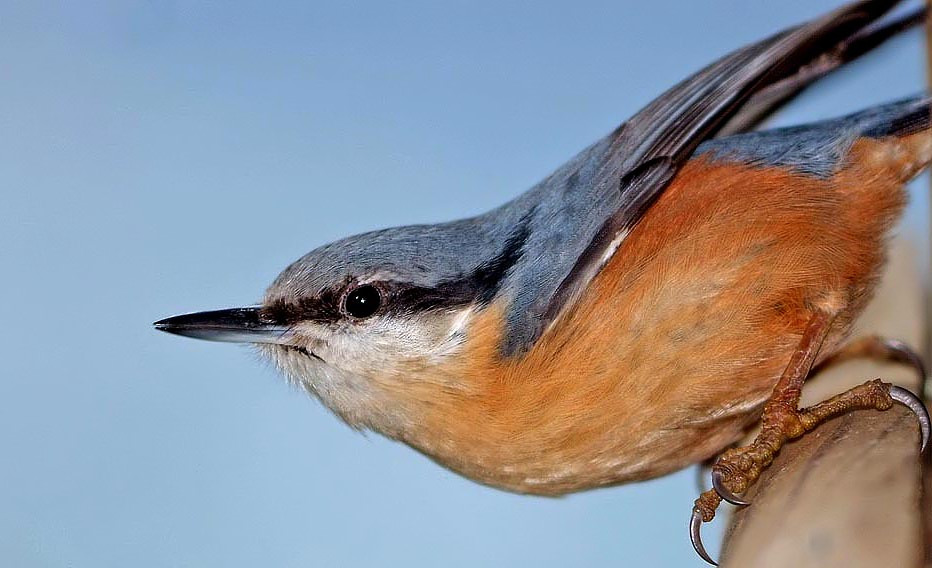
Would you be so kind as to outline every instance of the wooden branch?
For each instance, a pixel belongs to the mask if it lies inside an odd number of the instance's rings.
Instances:
[[[748,494],[753,505],[736,511],[726,537],[721,560],[724,567],[831,567],[872,566],[918,567],[923,565],[924,545],[922,470],[919,459],[919,430],[914,416],[903,407],[897,406],[886,412],[862,411],[842,416],[823,425],[801,439],[786,446]],[[855,336],[873,333],[894,337],[916,346],[922,336],[923,295],[916,270],[915,253],[906,243],[898,241],[878,296],[869,308]],[[920,386],[911,368],[868,361],[850,361],[827,370],[807,383],[802,404],[811,404],[872,378],[879,377],[915,390]]]
[[[925,361],[932,361],[932,286],[929,282],[932,277],[932,275],[927,274],[927,284],[925,292],[926,323],[925,330]],[[926,48],[927,82],[929,87],[932,88],[932,17],[927,17],[926,22]],[[927,229],[931,232],[924,236],[928,239],[927,243],[932,247],[932,198],[928,199],[928,210],[926,219]],[[927,9],[932,13],[932,0],[926,0]],[[931,386],[927,384],[927,390],[923,393],[926,398],[930,398],[931,393],[927,391]],[[932,194],[932,177],[930,177],[930,185],[929,190]]]
[[[932,568],[932,459],[926,454],[925,461],[923,506],[924,514],[923,518],[924,522],[925,552],[924,565]],[[925,358],[926,362],[932,362],[932,281],[932,274],[926,274],[925,305]],[[927,83],[932,88],[932,17],[926,17],[926,49]],[[926,226],[930,232],[926,235],[927,245],[932,246],[932,199],[929,199]],[[923,395],[927,402],[932,399],[931,380],[926,383]],[[932,0],[925,0],[927,10],[932,11]],[[932,183],[930,183],[930,192],[932,192]]]

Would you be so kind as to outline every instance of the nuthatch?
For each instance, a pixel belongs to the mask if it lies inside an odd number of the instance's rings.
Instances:
[[[318,248],[283,270],[258,306],[183,315],[156,322],[158,330],[204,339],[252,343],[353,428],[374,430],[411,446],[469,479],[514,492],[553,495],[660,476],[718,454],[761,418],[763,431],[749,447],[727,451],[712,469],[715,488],[696,500],[691,526],[695,546],[707,560],[698,537],[699,522],[710,520],[723,496],[736,502],[785,441],[802,435],[826,419],[856,408],[886,409],[898,400],[919,416],[923,445],[929,436],[929,417],[921,403],[904,389],[874,380],[807,410],[798,410],[800,387],[813,366],[851,353],[916,359],[904,346],[879,340],[844,344],[852,323],[874,291],[884,260],[886,236],[907,202],[903,186],[932,160],[932,126],[929,97],[910,98],[844,117],[795,128],[748,132],[809,84],[923,18],[922,11],[887,24],[880,20],[897,1],[865,0],[733,52],[680,83],[522,195],[484,215],[443,224],[400,227],[353,236]]]

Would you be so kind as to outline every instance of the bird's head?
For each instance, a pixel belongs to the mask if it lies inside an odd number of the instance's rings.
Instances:
[[[176,316],[155,323],[156,328],[170,333],[209,340],[255,344],[290,379],[307,389],[352,426],[401,435],[408,421],[416,420],[415,402],[397,394],[428,384],[448,389],[457,388],[456,361],[468,339],[472,319],[502,293],[501,283],[519,251],[513,244],[493,243],[470,229],[472,225],[460,223],[403,227],[356,235],[318,248],[287,267],[269,287],[260,305]]]

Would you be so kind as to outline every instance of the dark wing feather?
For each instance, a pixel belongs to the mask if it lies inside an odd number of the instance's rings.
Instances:
[[[927,5],[905,15],[887,22],[881,22],[870,26],[840,44],[811,63],[800,68],[795,74],[769,86],[758,92],[717,132],[716,137],[722,137],[753,130],[816,82],[840,67],[861,57],[902,32],[921,25],[926,21],[928,13]]]
[[[615,132],[602,171],[606,175],[621,175],[618,184],[621,205],[609,215],[587,247],[579,255],[574,266],[562,280],[541,312],[528,314],[535,322],[535,328],[524,340],[533,340],[569,306],[596,274],[624,234],[634,226],[700,144],[717,133],[758,92],[793,77],[803,68],[837,47],[880,18],[897,4],[897,0],[866,0],[850,4],[812,22],[793,28],[729,54],[680,83],[650,103]],[[505,352],[521,348],[513,343]],[[607,180],[594,179],[596,184]]]

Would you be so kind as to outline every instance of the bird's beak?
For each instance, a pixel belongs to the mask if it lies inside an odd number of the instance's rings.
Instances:
[[[154,328],[168,333],[212,341],[243,343],[261,343],[284,344],[290,334],[290,328],[263,320],[260,307],[246,307],[186,314],[167,318],[154,323]]]

